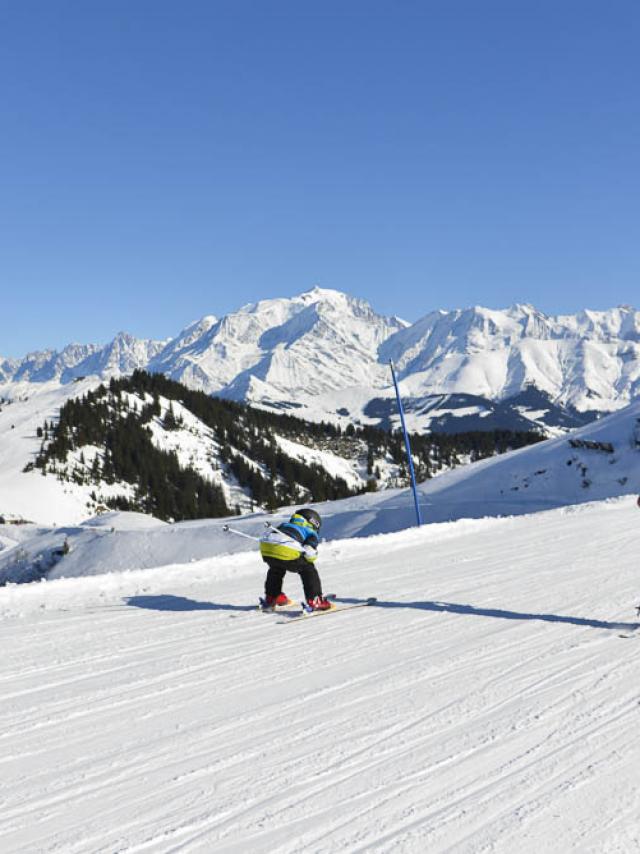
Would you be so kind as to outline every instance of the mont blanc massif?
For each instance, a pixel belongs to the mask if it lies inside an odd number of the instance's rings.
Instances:
[[[544,428],[577,426],[628,404],[640,391],[640,312],[624,305],[607,311],[583,311],[577,315],[548,316],[529,305],[516,305],[502,311],[478,307],[452,311],[432,311],[414,323],[378,315],[367,302],[336,291],[316,288],[293,298],[263,300],[220,318],[205,316],[167,341],[139,340],[121,332],[109,345],[71,344],[59,352],[47,350],[18,359],[0,359],[0,389],[35,388],[47,382],[67,383],[89,375],[105,379],[142,369],[163,374],[196,390],[276,410],[293,412],[311,420],[328,419],[338,423],[389,424],[394,412],[388,362],[394,360],[415,430],[454,430],[536,423]]]

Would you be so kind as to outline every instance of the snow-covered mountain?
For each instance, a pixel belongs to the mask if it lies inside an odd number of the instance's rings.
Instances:
[[[147,339],[138,339],[124,332],[119,332],[111,342],[104,346],[92,344],[85,345],[70,344],[61,351],[47,350],[28,354],[23,360],[8,360],[0,361],[0,382],[9,383],[47,383],[53,380],[65,384],[86,376],[95,376],[103,379],[132,373],[137,368],[144,368],[154,356],[164,348],[166,342]]]
[[[377,314],[368,303],[333,290],[316,288],[292,298],[271,299],[248,305],[221,318],[205,316],[168,341],[139,341],[122,333],[108,345],[71,345],[59,353],[50,351],[0,361],[0,395],[12,396],[12,383],[68,382],[92,374],[104,379],[140,368],[162,373],[202,391],[272,409],[288,409],[309,420],[330,420],[337,423],[394,424],[395,410],[388,366],[390,358],[396,363],[414,430],[454,429],[458,418],[465,417],[465,429],[483,429],[483,420],[490,416],[494,425],[515,429],[530,421],[549,431],[577,427],[600,414],[623,407],[640,393],[640,312],[627,306],[601,311],[584,311],[574,315],[549,316],[528,305],[516,305],[501,311],[477,307],[461,310],[431,312],[413,324]]]
[[[216,321],[212,317],[200,322],[201,334],[196,336],[192,325],[148,364],[149,371],[162,371],[173,379],[192,384],[205,391],[233,399],[265,402],[296,401],[300,395],[312,395],[356,385],[382,386],[388,378],[377,357],[379,347],[388,337],[406,326],[402,321],[377,315],[368,303],[331,290],[316,288],[291,299],[271,299],[249,305]]]
[[[584,311],[576,315],[548,316],[528,305],[516,305],[501,312],[478,307],[461,311],[434,312],[389,338],[381,348],[380,357],[394,359],[410,394],[469,392],[495,399],[510,398],[532,385],[544,391],[557,403],[574,407],[579,411],[594,409],[601,411],[614,410],[640,393],[640,312],[626,306],[602,312]]]
[[[60,352],[48,350],[31,353],[18,362],[14,360],[14,371],[7,375],[7,379],[13,382],[45,383],[53,380],[57,380],[63,383],[71,381],[74,377],[74,369],[85,361],[92,358],[101,349],[96,345],[90,345],[70,344]]]
[[[131,374],[136,369],[148,364],[151,359],[161,350],[165,342],[148,339],[138,339],[121,331],[109,344],[93,352],[60,379],[64,382],[68,379],[75,379],[80,376],[86,376],[93,375],[105,378]]]

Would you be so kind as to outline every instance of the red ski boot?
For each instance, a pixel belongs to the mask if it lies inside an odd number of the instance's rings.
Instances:
[[[312,611],[326,611],[331,609],[335,607],[332,602],[325,598],[320,596],[319,596],[314,599],[307,599],[307,610]]]
[[[280,605],[280,607],[294,604],[285,593],[281,593],[277,596],[265,595],[265,597],[260,600],[261,606],[263,610],[273,610]]]

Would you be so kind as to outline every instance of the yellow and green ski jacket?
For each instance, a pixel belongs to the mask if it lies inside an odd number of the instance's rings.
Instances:
[[[303,559],[312,563],[317,559],[318,536],[314,528],[304,517],[294,514],[288,522],[282,524],[276,529],[271,529],[260,538],[260,553],[264,560],[275,559],[285,561],[291,561]]]

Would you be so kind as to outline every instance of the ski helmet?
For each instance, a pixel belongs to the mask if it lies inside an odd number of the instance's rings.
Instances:
[[[307,520],[316,531],[320,530],[322,522],[319,513],[315,510],[311,508],[304,508],[297,511],[296,515],[301,516]]]

